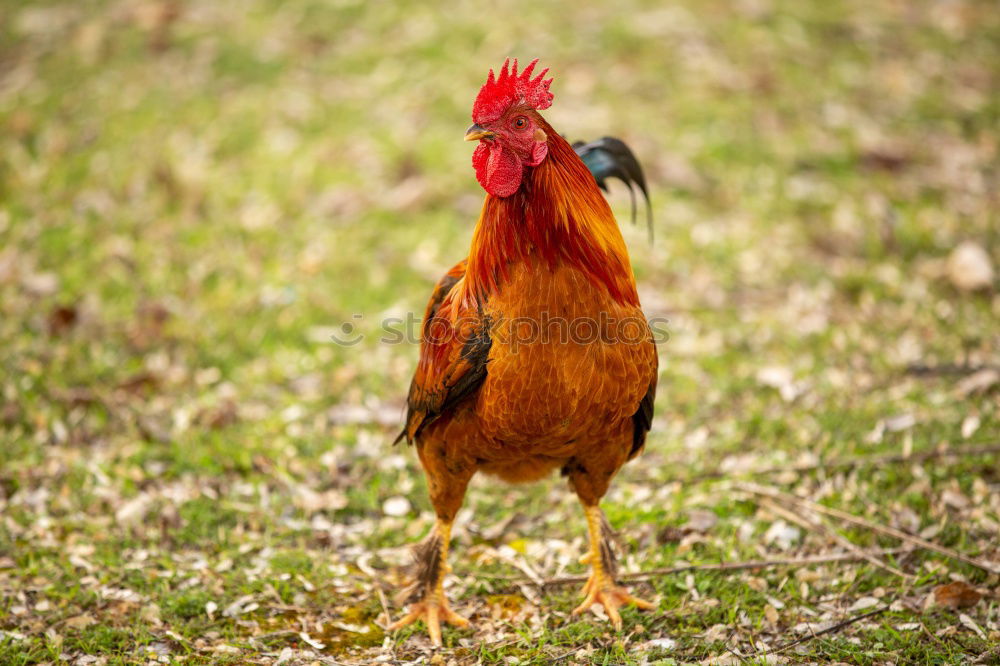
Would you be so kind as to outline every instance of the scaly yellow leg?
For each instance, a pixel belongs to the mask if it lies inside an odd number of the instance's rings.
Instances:
[[[465,627],[470,622],[451,610],[443,589],[443,577],[451,570],[447,563],[450,537],[452,524],[439,519],[426,543],[417,550],[417,570],[416,581],[405,593],[405,603],[409,603],[409,611],[405,616],[388,627],[388,631],[395,631],[420,619],[425,621],[430,639],[435,646],[442,646],[441,629],[441,621],[460,627]]]
[[[590,551],[580,561],[591,565],[591,574],[583,589],[584,600],[573,612],[574,616],[580,614],[599,602],[604,608],[614,628],[619,631],[623,625],[618,609],[623,605],[631,604],[641,609],[650,610],[655,608],[654,604],[633,596],[624,588],[617,585],[614,578],[614,557],[610,542],[610,535],[604,533],[603,514],[597,505],[588,506],[584,505],[588,526]]]

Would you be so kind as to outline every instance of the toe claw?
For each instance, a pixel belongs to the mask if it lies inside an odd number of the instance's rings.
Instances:
[[[439,608],[435,603],[428,606],[425,619],[430,639],[433,645],[438,646],[442,646],[441,628],[439,618]]]
[[[618,609],[625,605],[631,604],[643,610],[651,610],[655,608],[654,604],[631,595],[626,589],[609,582],[602,584],[592,576],[587,582],[583,590],[585,597],[582,603],[573,611],[572,615],[578,615],[589,609],[596,603],[603,607],[613,627],[619,631],[622,627],[622,620]]]
[[[605,610],[613,626],[616,630],[620,631],[622,627],[622,619],[616,607],[613,605],[606,605]]]
[[[419,619],[420,617],[420,612],[415,609],[400,619],[392,623],[387,627],[387,631],[392,632],[397,631]]]
[[[444,615],[444,621],[460,628],[469,626],[469,620],[459,615],[446,606],[442,608]]]
[[[642,610],[654,610],[656,607],[656,605],[646,600],[629,595],[627,602],[633,605]]]

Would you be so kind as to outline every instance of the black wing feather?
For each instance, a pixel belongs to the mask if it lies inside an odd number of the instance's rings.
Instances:
[[[489,319],[484,317],[482,326],[464,343],[461,353],[462,358],[468,362],[471,367],[449,391],[439,409],[428,413],[415,434],[415,437],[426,426],[470,396],[476,393],[486,379],[489,353],[492,345]]]
[[[638,409],[633,416],[633,442],[629,457],[630,460],[637,455],[644,445],[647,435],[651,428],[653,416],[657,379],[655,376],[641,402]]]

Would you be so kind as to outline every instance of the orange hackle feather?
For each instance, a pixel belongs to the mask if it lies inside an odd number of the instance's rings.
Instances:
[[[501,198],[487,195],[472,241],[465,280],[458,293],[464,308],[472,308],[493,293],[508,276],[508,266],[521,261],[540,261],[550,269],[561,261],[566,261],[588,275],[596,284],[604,286],[617,303],[637,306],[639,302],[625,244],[611,209],[595,184],[593,176],[567,142],[536,113],[535,119],[544,129],[548,137],[549,153],[547,159],[527,178],[519,191],[510,197]]]

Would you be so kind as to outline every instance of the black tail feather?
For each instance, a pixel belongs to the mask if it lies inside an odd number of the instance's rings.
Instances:
[[[653,236],[653,224],[652,211],[646,182],[642,168],[634,154],[623,141],[612,137],[604,137],[598,140],[587,143],[579,141],[572,144],[574,149],[594,176],[596,182],[601,189],[607,192],[607,178],[618,178],[629,188],[632,205],[632,223],[636,222],[637,207],[634,187],[638,186],[645,199],[647,212],[647,223],[651,241]]]

